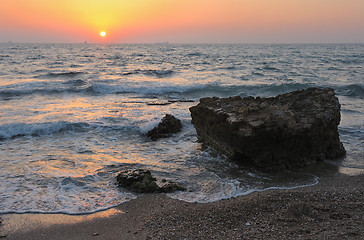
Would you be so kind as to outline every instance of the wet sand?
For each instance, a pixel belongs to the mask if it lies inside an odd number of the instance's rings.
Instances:
[[[144,195],[135,200],[127,202],[109,210],[88,215],[74,216],[58,214],[9,214],[1,215],[2,223],[0,229],[0,239],[38,239],[171,239],[364,239],[364,174],[352,176],[337,172],[327,171],[320,173],[320,181],[316,186],[287,190],[272,190],[261,192],[257,192],[244,196],[207,204],[188,203],[177,200],[171,199],[164,195]]]

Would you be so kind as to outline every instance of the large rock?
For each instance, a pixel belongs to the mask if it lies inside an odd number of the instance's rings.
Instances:
[[[140,169],[134,170],[127,170],[123,171],[118,174],[116,179],[119,186],[137,193],[168,193],[178,191],[182,191],[187,190],[178,184],[174,182],[168,181],[164,179],[161,181],[160,186],[156,183],[156,178],[152,177],[150,170]]]
[[[181,131],[182,127],[181,121],[170,114],[166,114],[162,119],[158,126],[149,131],[146,135],[152,139],[154,141],[160,138],[168,137],[172,135]]]
[[[221,98],[201,98],[199,104],[190,108],[192,120],[200,140],[230,158],[246,165],[251,165],[259,169],[267,171],[279,169],[290,169],[306,166],[320,160],[340,158],[345,155],[345,150],[339,139],[338,128],[340,121],[340,105],[338,100],[335,96],[334,90],[329,88],[325,89],[310,88],[305,90],[297,91],[270,98],[239,97]]]

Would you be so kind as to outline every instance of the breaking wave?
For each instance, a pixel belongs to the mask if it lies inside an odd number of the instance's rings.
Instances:
[[[56,122],[36,123],[17,123],[0,125],[0,140],[23,136],[34,136],[47,135],[58,132],[63,131],[84,131],[91,126],[90,124],[83,122],[74,123],[63,121]]]
[[[32,123],[16,123],[6,124],[0,125],[0,140],[4,140],[18,137],[27,136],[37,136],[48,135],[60,132],[86,132],[93,129],[99,129],[117,131],[139,131],[139,127],[130,125],[104,124],[99,122],[97,123],[77,122],[57,121],[54,122]]]
[[[314,86],[316,85],[311,84],[306,84],[294,83],[290,84],[272,84],[250,85],[230,85],[226,86],[216,85],[208,85],[202,88],[191,89],[185,93],[190,94],[198,96],[212,96],[225,97],[239,95],[243,97],[246,96],[258,96],[267,97],[274,96],[278,94],[286,93],[292,91],[299,90]]]
[[[360,98],[364,98],[364,87],[360,85],[356,84],[340,86],[318,86],[312,83],[296,83],[274,84],[242,85],[229,85],[211,84],[205,85],[201,84],[187,85],[182,85],[167,83],[148,83],[142,84],[128,83],[118,84],[96,83],[89,84],[89,83],[83,80],[70,80],[63,83],[63,88],[60,87],[50,88],[31,88],[20,90],[7,89],[0,91],[0,96],[4,99],[15,97],[21,97],[27,95],[37,94],[46,95],[69,93],[76,93],[98,95],[133,93],[142,95],[149,94],[170,94],[174,93],[181,94],[186,94],[190,97],[203,97],[212,96],[225,97],[239,95],[243,97],[246,96],[254,96],[269,97],[297,90],[300,90],[311,87],[333,87],[335,90],[337,95]],[[65,86],[71,86],[65,88]]]

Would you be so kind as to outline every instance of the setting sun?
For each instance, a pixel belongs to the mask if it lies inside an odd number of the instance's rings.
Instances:
[[[106,36],[106,32],[105,31],[101,31],[100,34],[101,37],[105,37]]]

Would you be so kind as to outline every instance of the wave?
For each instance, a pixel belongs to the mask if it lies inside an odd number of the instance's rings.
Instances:
[[[25,59],[30,60],[39,60],[47,58],[46,57],[42,55],[37,55],[33,56],[29,56]]]
[[[65,84],[67,84],[75,86],[83,86],[87,84],[87,82],[83,80],[79,79],[75,80],[70,80],[66,82],[62,83]]]
[[[191,89],[196,89],[204,87],[199,85],[186,86],[182,85],[163,85],[159,84],[149,85],[137,85],[131,84],[117,85],[97,84],[95,83],[86,89],[88,93],[99,94],[120,94],[127,93],[150,94],[157,94],[178,93],[182,93],[190,90]]]
[[[295,185],[291,186],[283,186],[260,188],[251,188],[249,189],[237,187],[239,181],[235,180],[227,180],[225,184],[229,186],[225,190],[214,194],[207,194],[203,192],[184,192],[182,191],[174,193],[169,193],[166,195],[172,198],[191,203],[202,203],[217,202],[221,200],[231,199],[235,197],[244,196],[251,194],[255,192],[262,192],[270,190],[287,190],[296,189],[315,186],[319,183],[319,177],[312,175],[310,182]]]
[[[256,67],[255,70],[262,71],[268,71],[281,72],[281,69],[278,68],[273,66],[268,63],[266,63],[264,62],[262,67]]]
[[[148,73],[152,73],[152,74],[157,76],[158,77],[162,77],[171,75],[175,73],[174,71],[170,70],[150,70],[152,71],[148,71]]]
[[[142,70],[138,69],[136,70],[127,72],[123,72],[122,75],[125,75],[140,74],[148,76],[153,76],[158,78],[162,78],[171,76],[176,73],[175,71],[171,70],[152,70],[150,69],[146,70]]]
[[[352,85],[347,85],[336,87],[335,88],[337,94],[339,95],[351,97],[355,97],[364,98],[364,86],[357,84],[350,84]]]
[[[16,123],[6,124],[0,125],[0,141],[3,140],[26,136],[39,136],[48,135],[60,132],[87,132],[94,129],[100,129],[103,131],[122,131],[134,131],[139,132],[139,127],[131,125],[120,125],[111,123],[107,124],[99,123],[75,122],[59,121],[54,122],[32,123]]]
[[[58,72],[60,73],[52,72],[48,72],[50,73],[35,76],[35,78],[52,78],[67,77],[69,78],[84,74],[84,72],[71,71],[69,72]]]
[[[208,85],[204,87],[200,88],[193,89],[186,91],[186,94],[189,94],[202,97],[211,96],[225,97],[239,95],[243,97],[248,96],[254,96],[269,97],[297,90],[300,90],[311,87],[314,87],[315,85],[309,83],[305,84],[297,83],[289,83],[287,84],[270,84],[248,85],[231,85],[227,86],[215,85]]]
[[[6,90],[0,91],[0,97],[4,98],[2,99],[4,100],[8,100],[15,97],[20,97],[35,94],[48,95],[66,93],[76,93],[84,91],[84,89],[70,88],[66,88],[68,89],[38,89],[18,90]],[[78,85],[81,86],[83,85]]]
[[[117,84],[97,83],[91,83],[78,79],[63,82],[61,87],[49,88],[42,88],[42,86],[38,86],[38,88],[31,88],[19,90],[13,89],[8,89],[0,90],[0,97],[4,100],[8,100],[14,97],[21,97],[27,95],[37,94],[48,95],[70,93],[76,93],[96,95],[121,94],[127,94],[132,93],[144,95],[167,94],[187,94],[188,97],[197,98],[209,96],[214,96],[223,97],[236,95],[245,96],[254,96],[269,97],[297,90],[301,90],[311,87],[321,87],[312,83],[294,83],[272,84],[240,85],[222,85],[213,83],[208,85],[202,84],[185,85],[179,84],[171,84],[170,82],[134,83],[130,82]],[[320,86],[323,87],[333,87],[338,95],[359,98],[364,98],[364,86],[357,84],[350,84],[352,85],[334,86]],[[244,80],[243,76],[241,79]]]
[[[184,56],[188,57],[198,57],[207,56],[207,55],[201,52],[191,52],[193,53],[189,53]]]
[[[83,131],[87,130],[90,126],[90,124],[83,122],[74,123],[63,121],[56,122],[34,123],[31,124],[23,123],[16,123],[0,125],[0,140],[3,140],[17,137],[26,136],[36,136],[47,135],[63,131]]]
[[[228,86],[216,85],[207,85],[201,88],[191,89],[186,92],[188,94],[197,95],[195,96],[201,95],[201,97],[210,96],[226,97],[228,96],[239,95],[243,97],[248,96],[254,96],[269,97],[290,92],[293,91],[305,89],[311,87],[333,87],[337,95],[346,96],[350,97],[364,99],[364,86],[357,84],[353,84],[341,86],[321,86],[311,83],[285,83],[283,84],[269,84],[247,85],[232,85]],[[244,80],[244,78],[241,79]]]
[[[121,191],[115,186],[110,186],[111,179],[111,174],[102,169],[100,171],[82,176],[70,176],[48,177],[37,173],[27,180],[27,186],[31,186],[32,191],[24,191],[20,193],[9,190],[15,185],[23,185],[13,181],[16,178],[5,179],[2,183],[7,190],[7,194],[0,210],[0,214],[17,213],[17,214],[32,213],[62,214],[77,215],[94,213],[100,211],[109,209],[121,203],[135,199],[137,197],[131,193]]]
[[[65,86],[71,86],[64,88],[39,88],[19,90],[15,90],[11,89],[7,90],[0,90],[0,97],[4,100],[8,100],[15,97],[21,97],[34,94],[47,95],[70,93],[76,93],[96,95],[119,94],[133,93],[140,94],[157,94],[178,93],[182,93],[187,91],[191,89],[201,88],[202,86],[196,84],[191,86],[175,85],[166,85],[169,83],[157,84],[140,85],[134,84],[128,84],[126,83],[122,85],[97,83],[90,84],[82,80],[73,80],[62,83]]]
[[[364,62],[364,58],[362,57],[358,57],[354,58],[340,59],[336,60],[340,63],[349,65],[356,64],[363,64]]]
[[[340,136],[348,136],[352,139],[360,140],[364,140],[364,128],[361,126],[353,126],[349,127],[339,126],[339,130]]]

